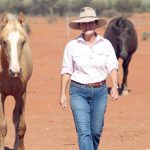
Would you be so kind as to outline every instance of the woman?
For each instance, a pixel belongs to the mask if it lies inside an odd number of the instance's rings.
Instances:
[[[104,123],[104,114],[106,109],[107,101],[107,94],[108,96],[106,81],[107,76],[109,73],[112,81],[112,85],[111,94],[112,100],[119,99],[117,82],[118,80],[117,74],[118,68],[118,62],[116,58],[114,50],[110,42],[97,34],[94,30],[105,25],[106,21],[103,19],[97,17],[95,11],[89,7],[85,7],[81,9],[80,15],[78,19],[69,23],[69,26],[73,29],[80,30],[83,32],[76,39],[72,40],[67,44],[65,48],[63,61],[61,73],[61,84],[60,103],[63,109],[67,108],[66,92],[67,86],[70,80],[70,103],[78,136],[79,148],[81,150],[97,150],[99,143]]]

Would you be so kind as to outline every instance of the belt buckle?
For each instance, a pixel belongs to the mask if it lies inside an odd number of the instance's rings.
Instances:
[[[102,83],[100,82],[96,82],[98,83],[90,83],[88,84],[90,88],[91,87],[98,87],[102,86]]]
[[[95,84],[95,87],[101,87],[103,85],[101,84],[103,83],[99,82]]]
[[[92,87],[92,83],[89,83],[88,86],[91,87]]]
[[[90,87],[100,87],[105,83],[103,82],[97,82],[96,83],[92,83],[86,84]]]

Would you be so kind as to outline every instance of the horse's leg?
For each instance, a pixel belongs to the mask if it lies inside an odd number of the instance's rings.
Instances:
[[[26,129],[25,118],[24,114],[25,112],[25,104],[26,96],[26,92],[21,96],[19,96],[15,97],[16,102],[15,107],[13,113],[13,121],[15,128],[15,137],[14,150],[25,150],[24,143],[24,137]]]
[[[1,93],[0,96],[0,150],[4,150],[4,139],[7,133],[7,125],[5,120],[4,111],[4,102],[6,97]]]
[[[123,65],[122,63],[123,69],[123,78],[121,88],[123,96],[124,95],[128,95],[129,93],[127,85],[127,81],[128,71],[129,64],[131,60],[132,56],[129,57],[123,61]]]

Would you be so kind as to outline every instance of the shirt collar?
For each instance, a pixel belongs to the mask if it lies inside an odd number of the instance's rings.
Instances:
[[[103,41],[104,39],[104,38],[96,33],[96,39],[95,44],[96,44]],[[76,38],[77,42],[82,43],[86,43],[84,39],[83,38],[83,34],[81,34]]]

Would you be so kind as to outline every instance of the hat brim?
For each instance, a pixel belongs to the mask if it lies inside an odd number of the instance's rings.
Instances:
[[[96,17],[85,17],[87,18],[83,18],[76,20],[75,20],[69,23],[69,27],[73,29],[80,30],[81,30],[80,25],[80,23],[83,23],[95,21],[97,20],[99,22],[96,24],[96,28],[99,28],[105,25],[107,24],[105,23],[107,23],[105,19],[100,18]]]

